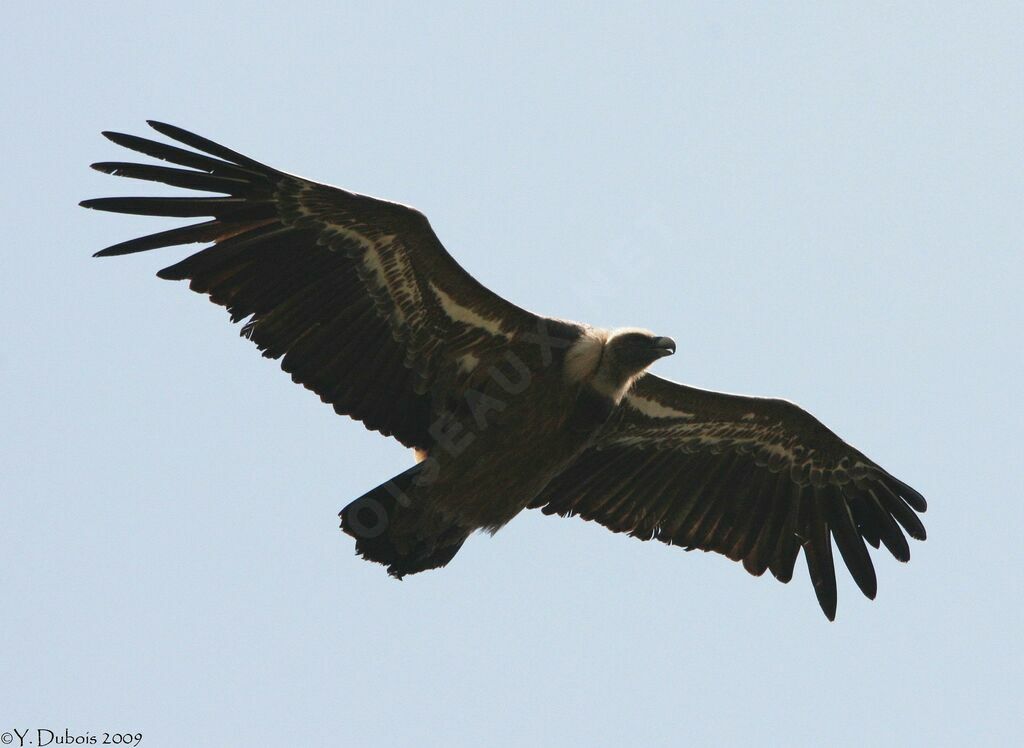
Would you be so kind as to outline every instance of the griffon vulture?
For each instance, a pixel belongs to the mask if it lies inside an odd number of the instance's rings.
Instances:
[[[676,350],[672,339],[634,328],[608,330],[533,314],[501,298],[475,280],[447,253],[423,214],[410,207],[331,187],[274,169],[180,128],[151,121],[153,129],[193,150],[125,134],[104,132],[111,141],[174,166],[111,162],[92,164],[101,172],[217,194],[213,196],[101,198],[83,201],[83,207],[130,214],[211,219],[116,244],[96,253],[107,257],[196,242],[210,245],[157,273],[163,279],[181,280],[226,308],[244,336],[337,411],[416,450],[417,464],[341,510],[341,528],[356,539],[356,551],[397,577],[447,565],[473,530],[495,531],[526,508],[595,521],[618,533],[726,555],[757,576],[768,570],[783,583],[790,579],[801,547],[821,609],[832,620],[837,606],[832,540],[860,588],[869,599],[876,594],[876,575],[865,543],[884,546],[901,562],[910,558],[906,534],[923,541],[925,499],[791,402],[711,392],[668,381],[646,371],[651,364]]]

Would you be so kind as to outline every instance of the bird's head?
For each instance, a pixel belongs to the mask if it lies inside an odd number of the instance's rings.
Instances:
[[[598,369],[595,375],[594,384],[598,391],[605,392],[617,402],[647,367],[660,358],[673,354],[676,350],[675,342],[671,338],[655,335],[649,331],[629,328],[615,331],[607,338]]]
[[[628,375],[640,373],[658,359],[671,355],[676,352],[676,344],[671,338],[655,335],[647,330],[628,329],[614,332],[606,344],[605,355],[619,372]]]

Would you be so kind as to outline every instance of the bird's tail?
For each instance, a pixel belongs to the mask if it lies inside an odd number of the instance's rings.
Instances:
[[[400,579],[405,575],[445,566],[458,552],[470,531],[444,519],[419,497],[423,492],[416,481],[425,463],[420,463],[353,501],[340,512],[341,527],[345,533],[356,539],[356,551],[361,557],[387,566],[389,574]]]

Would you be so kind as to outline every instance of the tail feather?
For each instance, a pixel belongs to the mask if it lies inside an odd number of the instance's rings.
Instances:
[[[427,506],[417,500],[417,488],[416,479],[423,469],[422,462],[353,501],[340,512],[341,527],[345,533],[356,539],[356,551],[362,558],[385,565],[389,574],[399,579],[405,575],[445,566],[458,552],[469,533],[467,529],[443,520]]]

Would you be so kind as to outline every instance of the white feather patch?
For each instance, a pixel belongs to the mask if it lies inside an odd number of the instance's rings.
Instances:
[[[566,377],[569,381],[577,382],[591,378],[595,373],[601,358],[603,349],[608,334],[606,330],[595,329],[586,331],[580,339],[573,343],[566,353],[564,368]]]
[[[502,326],[501,320],[479,314],[474,310],[459,304],[456,300],[441,289],[434,283],[430,281],[429,286],[437,298],[445,314],[454,321],[482,329],[493,335],[507,337],[511,337]]]
[[[654,418],[693,418],[695,414],[678,410],[655,400],[633,394],[628,397],[628,403],[639,412],[646,416]]]
[[[458,358],[458,361],[460,369],[465,372],[472,372],[476,368],[480,361],[479,357],[472,353],[465,353]]]

